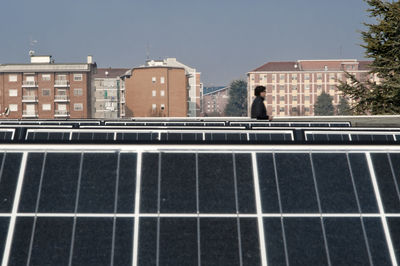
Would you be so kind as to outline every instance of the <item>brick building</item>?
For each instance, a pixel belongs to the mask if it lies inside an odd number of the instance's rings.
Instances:
[[[145,65],[140,67],[150,67],[159,66],[170,67],[183,68],[187,77],[187,84],[188,96],[187,100],[188,108],[188,114],[187,116],[191,117],[195,117],[200,115],[200,100],[201,98],[200,93],[203,89],[203,85],[200,80],[201,73],[196,71],[196,69],[188,66],[176,60],[176,58],[168,58],[161,60],[150,60],[146,61]]]
[[[229,87],[217,87],[213,90],[203,90],[202,103],[202,115],[205,116],[225,116],[225,110],[227,103],[228,105],[229,96],[228,91],[229,93]]]
[[[125,84],[121,78],[130,69],[118,68],[98,68],[97,73],[93,75],[92,90],[92,110],[93,118],[105,118],[110,119],[123,118],[125,115]]]
[[[50,56],[43,56],[31,55],[31,62],[28,64],[0,64],[0,104],[1,118],[9,118],[13,119],[30,118],[50,119],[57,118],[91,118],[91,104],[90,100],[92,75],[96,70],[96,65],[93,61],[92,57],[88,56],[86,63],[55,63]],[[6,110],[9,110],[9,115],[4,114]]]
[[[126,96],[126,116],[129,117],[133,116],[138,117],[184,117],[188,116],[188,79],[184,67],[152,66],[142,66],[128,71],[124,77]]]
[[[341,92],[337,90],[338,80],[346,81],[346,77],[344,71],[354,74],[360,81],[369,79],[377,81],[377,76],[370,76],[368,65],[371,61],[359,61],[355,59],[342,59],[338,60],[302,60],[287,62],[269,62],[247,73],[248,81],[248,98],[249,114],[252,101],[254,98],[254,88],[259,85],[266,86],[267,90],[266,102],[267,113],[276,116],[314,115],[313,107],[318,97],[323,91],[329,94],[333,97],[333,105],[336,106],[340,102]]]

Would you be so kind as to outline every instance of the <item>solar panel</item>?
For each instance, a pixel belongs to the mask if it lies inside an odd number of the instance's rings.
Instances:
[[[394,129],[390,131],[384,131],[377,129],[363,129],[357,130],[355,129],[351,131],[342,130],[340,131],[334,130],[330,131],[324,130],[326,131],[310,130],[311,131],[305,130],[304,132],[306,141],[335,141],[368,142],[393,142],[398,141],[399,138],[397,138],[399,129]]]
[[[247,131],[243,130],[239,131],[225,130],[148,130],[104,129],[43,129],[27,129],[25,140],[34,141],[54,140],[67,141],[106,141],[110,142],[117,141],[131,141],[138,142],[142,141],[147,142],[151,141],[156,142],[223,142],[227,143],[232,142],[253,142],[288,141],[294,141],[293,130],[269,130]]]
[[[398,232],[400,225],[400,148],[395,146],[268,146],[264,145],[244,146],[227,145],[181,146],[171,145],[165,148],[148,145],[91,146],[87,145],[14,145],[2,146],[0,157],[0,247],[3,265],[234,265],[396,265],[400,258],[400,238]]]
[[[255,121],[247,122],[243,121],[237,122],[230,122],[229,124],[232,126],[245,126],[249,128],[264,127],[349,127],[351,126],[350,122],[306,122],[308,121],[300,122],[296,122],[274,121]]]

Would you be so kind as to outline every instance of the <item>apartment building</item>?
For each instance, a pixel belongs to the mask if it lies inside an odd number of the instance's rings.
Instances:
[[[207,87],[209,88],[204,88],[202,96],[202,115],[205,116],[225,116],[225,110],[227,103],[228,105],[229,97],[229,87],[213,87],[211,88]]]
[[[126,117],[132,117],[188,117],[188,78],[185,69],[181,67],[157,66],[141,66],[143,67],[134,68],[127,72],[123,79],[125,83],[126,99]]]
[[[92,110],[93,118],[99,118],[114,119],[121,118],[125,117],[125,83],[122,78],[129,69],[121,68],[97,68],[97,73],[93,75],[92,90]]]
[[[377,76],[370,76],[368,65],[372,62],[368,61],[359,61],[355,59],[340,59],[336,60],[302,60],[287,62],[269,62],[247,73],[248,83],[248,104],[249,108],[248,113],[250,113],[251,104],[254,98],[254,90],[257,85],[264,85],[267,89],[266,101],[267,113],[274,116],[283,116],[314,115],[313,107],[319,95],[324,91],[332,96],[334,106],[339,103],[342,94],[337,88],[338,80],[350,82],[346,77],[344,71],[354,74],[360,81],[373,80],[377,81]]]
[[[91,111],[90,92],[92,75],[96,70],[96,65],[93,61],[92,56],[87,56],[87,63],[55,63],[50,55],[34,55],[33,52],[30,56],[30,63],[26,64],[0,64],[0,108],[1,114],[0,118],[20,119],[27,118],[53,119],[70,118],[74,119],[91,117]]]
[[[188,117],[195,117],[200,115],[201,108],[200,97],[201,99],[200,93],[203,89],[203,85],[200,80],[201,73],[196,71],[196,69],[188,66],[180,62],[175,58],[167,58],[163,60],[149,60],[141,67],[148,67],[159,66],[172,67],[183,68],[187,77],[187,84],[188,96],[187,100],[188,108]]]

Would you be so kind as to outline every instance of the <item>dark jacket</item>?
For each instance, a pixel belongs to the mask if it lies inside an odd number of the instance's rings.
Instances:
[[[262,119],[269,119],[268,114],[267,116],[266,108],[263,102],[264,102],[264,98],[257,96],[254,100],[251,107],[251,118]]]

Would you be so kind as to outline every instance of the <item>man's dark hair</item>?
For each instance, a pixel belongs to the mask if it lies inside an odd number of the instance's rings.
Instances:
[[[266,87],[264,86],[257,86],[255,89],[255,96],[259,96],[261,92],[262,92],[266,91]]]

